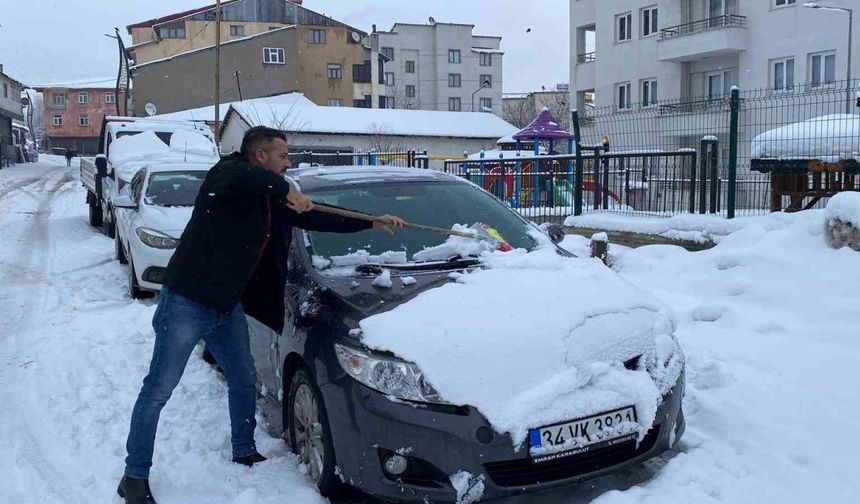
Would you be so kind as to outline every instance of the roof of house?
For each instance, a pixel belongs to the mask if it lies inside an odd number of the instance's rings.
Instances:
[[[214,122],[214,105],[201,107],[152,116],[152,119],[159,120],[184,120],[195,121]],[[302,106],[316,106],[301,93],[285,93],[268,97],[258,98],[252,100],[260,106],[270,104],[285,105],[289,106],[298,104]],[[220,122],[224,120],[231,105],[243,103],[239,101],[223,103],[220,106]]]
[[[135,70],[146,66],[171,60],[187,56],[199,52],[214,49],[217,45],[211,45],[176,54],[163,58],[145,62],[138,65],[131,66],[130,69]],[[275,34],[284,30],[291,29],[296,29],[296,24],[266,31],[240,38],[233,39],[220,43],[221,47],[232,44],[243,42],[265,36]]]
[[[304,98],[289,104],[274,103],[265,99],[251,100],[232,104],[225,119],[224,127],[229,124],[233,115],[239,116],[250,126],[266,126],[298,133],[410,136],[433,137],[480,138],[498,138],[516,131],[515,127],[497,116],[488,113],[387,109],[372,109],[345,107],[329,107],[316,105]]]
[[[165,16],[152,19],[127,26],[128,33],[131,34],[133,28],[141,28],[152,27],[156,25],[180,19],[217,8],[215,3],[207,6],[189,10]],[[221,3],[222,8],[224,7],[242,0],[227,0]]]
[[[537,138],[544,139],[553,139],[551,140],[565,139],[569,140],[574,138],[574,136],[559,126],[557,121],[545,106],[536,119],[531,122],[526,128],[520,131],[512,137],[516,140],[528,140]]]

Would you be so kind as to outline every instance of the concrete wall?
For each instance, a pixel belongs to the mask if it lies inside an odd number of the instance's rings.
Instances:
[[[239,93],[234,72],[238,70],[240,74],[242,97],[246,99],[267,96],[299,90],[299,30],[294,27],[265,33],[257,37],[222,45],[221,50],[221,103],[239,100]],[[168,60],[152,63],[134,68],[134,114],[144,116],[146,103],[155,103],[159,114],[205,106],[214,104],[214,47],[180,55]],[[285,48],[285,65],[263,63],[263,51],[265,47]]]
[[[432,25],[396,24],[390,32],[379,32],[380,47],[394,47],[394,61],[387,65],[387,71],[395,73],[395,84],[393,94],[398,101],[397,108],[406,108],[405,85],[415,85],[417,93],[413,109],[449,111],[449,97],[460,97],[463,112],[471,110],[472,93],[480,87],[480,75],[491,75],[492,87],[483,89],[475,94],[475,110],[480,107],[480,98],[491,98],[495,115],[502,116],[502,85],[503,55],[499,52],[492,54],[492,66],[479,66],[480,54],[471,49],[481,47],[499,51],[501,38],[472,35],[472,25],[439,23]],[[460,49],[461,63],[452,65],[447,58],[449,49]],[[461,75],[461,88],[449,87],[448,75],[457,72]],[[406,61],[415,61],[416,73],[410,74],[405,73]]]
[[[298,38],[299,88],[307,98],[319,105],[327,106],[330,99],[341,99],[344,106],[353,106],[353,65],[365,63],[365,51],[363,46],[352,39],[353,30],[341,27],[298,26]],[[311,29],[326,31],[326,44],[312,44],[308,42]],[[327,75],[327,64],[341,64],[342,79],[329,79]]]
[[[23,89],[19,83],[2,73],[2,65],[0,65],[0,112],[10,117],[20,120],[22,119],[22,107],[20,97]]]

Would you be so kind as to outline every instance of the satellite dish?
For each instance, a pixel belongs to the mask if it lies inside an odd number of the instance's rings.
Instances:
[[[145,110],[148,116],[153,116],[157,113],[157,109],[155,105],[152,103],[147,103],[145,106]]]
[[[429,18],[429,22],[432,26],[432,24],[436,24],[436,20],[431,16]]]
[[[352,32],[351,35],[352,40],[356,43],[360,43],[361,41],[361,35],[357,32]]]

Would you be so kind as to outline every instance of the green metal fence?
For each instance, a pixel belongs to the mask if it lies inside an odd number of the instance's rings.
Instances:
[[[698,152],[699,162],[695,175],[682,166],[664,167],[664,172],[684,173],[684,183],[639,185],[634,188],[652,201],[661,200],[660,212],[643,212],[653,215],[670,215],[680,213],[712,213],[729,217],[767,213],[773,209],[771,175],[752,170],[752,145],[758,135],[785,126],[823,116],[851,113],[854,117],[839,116],[846,121],[860,123],[854,92],[858,82],[839,81],[791,85],[788,89],[731,90],[727,95],[681,100],[673,100],[589,109],[580,114],[573,112],[573,128],[577,141],[576,179],[587,177],[589,157],[600,146],[602,155],[678,153],[693,151]],[[827,159],[833,157],[833,128],[821,128],[807,133],[805,157]],[[581,184],[576,184],[573,212],[576,216],[595,209],[584,203]],[[844,157],[856,156],[860,151],[860,125],[856,128],[840,128],[836,135],[856,135],[857,152],[838,153]],[[599,210],[638,214],[644,213],[628,205]],[[666,162],[690,163],[685,157],[676,157]],[[824,197],[813,206],[819,207],[827,203]]]

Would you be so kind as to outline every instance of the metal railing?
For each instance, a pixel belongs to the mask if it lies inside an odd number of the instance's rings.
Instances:
[[[660,40],[668,39],[695,34],[715,29],[730,28],[745,28],[747,25],[747,17],[734,14],[728,14],[665,28],[660,30]]]
[[[588,63],[595,62],[596,60],[596,52],[588,52],[590,53],[579,54],[577,58],[577,63]]]
[[[417,168],[429,168],[429,157],[427,151],[408,150],[401,152],[319,152],[305,151],[290,153],[290,161],[295,168],[307,166],[391,166]]]

